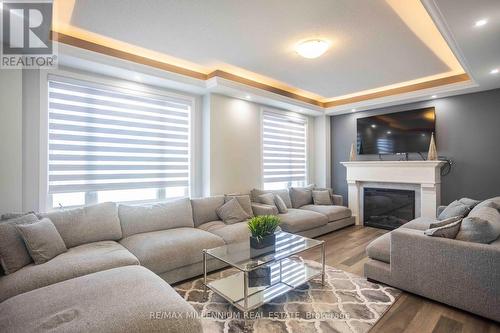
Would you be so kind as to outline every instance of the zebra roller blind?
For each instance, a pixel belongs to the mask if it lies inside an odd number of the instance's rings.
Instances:
[[[153,95],[80,81],[49,78],[49,180],[49,196],[64,193],[84,193],[86,198],[85,203],[98,202],[97,194],[104,191],[121,191],[121,198],[126,197],[125,201],[138,201],[146,199],[140,197],[134,198],[130,196],[141,192],[131,190],[144,189],[158,189],[158,199],[169,196],[169,190],[182,195],[188,195],[190,182],[190,118],[191,104],[189,100],[171,98],[161,95]]]
[[[306,184],[307,178],[306,156],[307,134],[307,123],[306,119],[298,117],[291,117],[268,111],[263,111],[263,162],[264,184],[264,189],[278,189],[293,186],[302,186]]]

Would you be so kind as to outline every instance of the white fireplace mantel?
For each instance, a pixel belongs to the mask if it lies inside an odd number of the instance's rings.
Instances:
[[[360,218],[362,210],[363,183],[415,184],[420,186],[420,216],[427,217],[435,217],[437,208],[440,203],[440,193],[441,177],[440,172],[441,166],[446,162],[442,161],[351,161],[349,162],[340,162],[347,168],[348,199],[349,207],[356,219],[356,224],[363,224]]]

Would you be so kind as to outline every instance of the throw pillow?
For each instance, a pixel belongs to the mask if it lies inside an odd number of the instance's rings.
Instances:
[[[459,216],[463,217],[465,216],[470,212],[471,208],[470,206],[463,203],[457,200],[456,200],[451,203],[439,214],[438,219],[440,220],[444,220],[451,217]]]
[[[285,203],[287,207],[288,208],[292,208],[292,205],[288,189],[274,190],[267,190],[253,189],[250,194],[251,198],[251,201],[256,202],[260,202],[258,197],[263,194],[268,193],[272,193],[277,195],[281,197]]]
[[[463,219],[461,227],[456,239],[471,242],[482,243],[486,244],[495,241],[500,235],[500,214],[496,208],[488,206],[482,206],[467,217]]]
[[[252,217],[254,216],[252,208],[250,196],[247,194],[226,194],[225,197],[225,202],[227,202],[234,198],[238,200],[238,201],[241,206],[245,211],[248,214]]]
[[[232,224],[244,221],[250,218],[251,216],[245,212],[246,211],[242,208],[237,199],[232,199],[220,207],[216,210],[217,215],[227,224]]]
[[[277,208],[279,213],[281,214],[285,214],[288,213],[288,209],[283,199],[278,195],[274,195],[274,203]]]
[[[451,217],[443,220],[439,222],[434,223],[430,223],[429,228],[430,229],[441,227],[457,221],[462,219],[462,217],[458,216],[454,216],[456,217]]]
[[[267,194],[263,194],[258,197],[260,202],[261,203],[274,206],[275,205],[274,198],[275,195],[271,193],[265,193]]]
[[[306,187],[291,187],[289,191],[293,208],[299,208],[305,205],[312,204],[313,204],[313,202],[312,191],[315,186],[314,185],[310,185]]]
[[[430,236],[435,237],[439,237],[453,239],[456,237],[460,229],[460,226],[462,221],[460,220],[459,220],[454,222],[440,227],[428,229],[424,231],[424,234]]]
[[[332,205],[333,203],[331,198],[330,191],[326,190],[314,190],[313,189],[312,194],[314,205]]]
[[[67,251],[66,245],[52,222],[47,217],[41,220],[31,224],[17,225],[16,228],[20,233],[35,264],[42,264],[59,255]]]
[[[38,218],[33,214],[29,214],[13,219],[4,221],[0,223],[0,261],[5,274],[11,274],[32,262],[32,259],[26,247],[21,234],[16,230],[16,225],[29,224],[38,221]]]

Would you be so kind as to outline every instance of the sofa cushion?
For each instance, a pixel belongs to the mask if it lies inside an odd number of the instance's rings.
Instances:
[[[201,262],[202,260],[202,250],[216,247],[224,245],[224,240],[218,236],[200,229],[194,228],[177,228],[172,229],[132,235],[119,242],[139,259],[141,265],[159,274],[188,265]]]
[[[55,333],[78,332],[105,332],[109,333],[136,332],[202,333],[202,327],[194,309],[171,287],[163,280],[152,272],[141,266],[127,266],[90,274],[56,284],[14,297],[3,303],[0,313],[0,331],[5,332],[51,332]],[[178,318],[161,316],[170,314],[179,314]],[[157,312],[160,317],[152,317]]]
[[[0,302],[15,295],[62,281],[103,270],[122,266],[139,264],[138,259],[122,246],[114,241],[102,241],[98,242],[86,244],[71,248],[66,252],[45,263],[38,265],[31,264],[12,274],[0,277]]]
[[[250,237],[250,232],[248,227],[247,222],[241,222],[229,225],[227,225],[221,221],[211,221],[213,222],[208,222],[201,225],[198,228],[203,230],[214,234],[222,238],[226,244],[234,243],[246,240]]]
[[[452,217],[433,223],[432,222],[429,226],[429,229],[437,228],[442,227],[447,225],[458,221],[462,219],[462,217],[458,216],[454,216],[456,217]]]
[[[291,200],[293,209],[294,208],[299,208],[305,205],[313,204],[313,200],[312,191],[314,187],[314,185],[310,185],[306,187],[291,187],[289,190]]]
[[[258,199],[260,203],[268,205],[275,205],[274,194],[272,193],[266,193],[259,195]]]
[[[390,258],[391,238],[391,234],[392,233],[388,232],[372,241],[366,248],[366,252],[368,256],[372,259],[378,260],[386,263],[390,263]]]
[[[443,220],[452,217],[458,216],[463,217],[467,215],[478,202],[474,200],[466,198],[459,199],[461,200],[456,200],[451,203],[439,214],[438,219]]]
[[[326,190],[314,190],[312,191],[313,201],[314,205],[332,205],[332,200],[330,191]]]
[[[235,197],[224,204],[216,210],[217,214],[225,223],[230,224],[241,222],[246,220],[250,218],[250,216],[241,206]]]
[[[401,226],[400,228],[404,228],[418,230],[424,231],[428,229],[429,229],[431,224],[439,222],[439,221],[434,218],[426,217],[419,217],[406,223]]]
[[[284,214],[288,212],[288,209],[285,203],[281,197],[275,194],[274,197],[274,203],[276,207],[278,210],[278,212]]]
[[[447,238],[450,239],[454,239],[458,233],[459,232],[462,221],[461,219],[457,220],[457,221],[450,223],[437,227],[428,229],[424,231],[424,234],[428,236],[437,237]]]
[[[496,240],[500,235],[500,214],[493,202],[483,206],[471,213],[467,217],[462,220],[462,224],[457,236],[456,239],[464,241],[480,243],[490,243]]]
[[[122,231],[118,214],[118,210],[116,204],[111,202],[106,202],[81,208],[65,210],[59,210],[42,214],[42,216],[50,219],[54,224],[68,248],[88,243],[109,240],[118,240],[122,238]]]
[[[241,206],[250,217],[254,217],[253,211],[251,205],[251,200],[249,195],[247,194],[226,194],[224,200],[226,202],[230,201],[232,198],[236,198]]]
[[[32,262],[32,259],[26,247],[21,235],[15,226],[17,225],[38,222],[38,218],[33,214],[27,214],[16,218],[4,221],[0,223],[0,260],[4,274],[11,274]]]
[[[500,196],[498,197],[491,198],[483,201],[478,204],[472,209],[471,213],[475,210],[480,208],[484,206],[487,206],[497,208],[495,209],[500,210]]]
[[[218,220],[219,218],[216,212],[216,209],[223,205],[225,201],[224,196],[213,196],[211,197],[197,198],[191,199],[191,203],[193,212],[193,218],[195,227],[207,222]]]
[[[351,210],[345,206],[323,205],[305,205],[299,209],[313,211],[327,216],[329,222],[336,221],[342,219],[347,218],[351,216]]]
[[[25,224],[17,225],[16,227],[25,242],[27,249],[35,264],[41,264],[46,262],[60,254],[61,254],[67,251],[66,246],[59,233],[51,221],[44,217],[42,220],[29,224]]]
[[[251,192],[251,200],[254,202],[260,202],[258,198],[261,195],[267,193],[272,193],[277,195],[281,197],[285,203],[287,208],[292,208],[292,204],[288,189],[274,190],[269,190],[253,189]]]
[[[194,227],[192,212],[191,202],[189,198],[182,199],[148,205],[119,205],[118,212],[121,224],[123,236],[124,238],[134,234],[155,231],[163,230],[181,227]]]
[[[281,220],[280,227],[285,231],[293,233],[299,232],[311,229],[325,225],[328,223],[328,218],[324,215],[313,211],[302,209],[298,209],[290,208],[286,214],[278,214]]]

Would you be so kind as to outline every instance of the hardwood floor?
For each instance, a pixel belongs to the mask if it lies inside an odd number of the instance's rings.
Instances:
[[[500,324],[492,321],[440,303],[412,294],[405,292],[372,329],[370,333],[378,332],[389,333],[411,332],[420,333],[477,333],[481,332],[490,333],[500,333]],[[317,238],[326,241],[326,263],[330,266],[363,276],[363,265],[368,259],[365,253],[366,246],[373,240],[388,231],[380,229],[358,226],[351,226]],[[313,250],[304,254],[304,258],[316,260],[320,258],[320,250]]]

